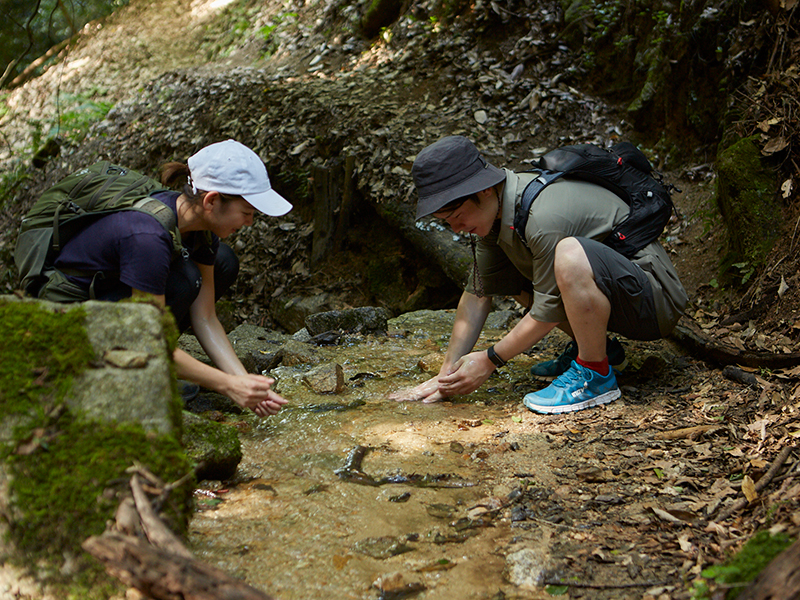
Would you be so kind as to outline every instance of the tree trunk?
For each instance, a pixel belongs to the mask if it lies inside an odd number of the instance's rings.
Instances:
[[[454,235],[448,226],[440,227],[429,227],[424,231],[416,226],[414,207],[402,202],[383,202],[372,203],[379,215],[383,218],[423,254],[438,265],[452,282],[462,289],[465,285],[469,271],[473,264],[473,257],[467,243],[454,240]]]

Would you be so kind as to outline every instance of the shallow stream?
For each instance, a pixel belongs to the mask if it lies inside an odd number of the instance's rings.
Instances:
[[[536,460],[550,453],[545,436],[535,433],[520,397],[535,387],[524,375],[533,358],[521,356],[466,400],[436,404],[398,403],[386,398],[392,391],[424,381],[428,377],[419,364],[436,371],[450,333],[453,313],[423,311],[392,321],[389,336],[363,337],[344,345],[320,348],[321,353],[344,368],[346,386],[342,394],[317,395],[302,380],[304,368],[275,368],[278,391],[292,403],[276,416],[257,422],[241,433],[243,457],[234,483],[203,482],[198,498],[200,509],[193,519],[189,542],[198,559],[216,565],[280,600],[319,598],[346,599],[407,598],[447,599],[545,597],[544,590],[509,584],[508,554],[525,547],[529,557],[541,555],[546,544],[544,531],[513,530],[508,508],[509,498],[528,481],[548,481],[547,460]],[[500,329],[486,329],[477,347],[486,347],[504,333]]]

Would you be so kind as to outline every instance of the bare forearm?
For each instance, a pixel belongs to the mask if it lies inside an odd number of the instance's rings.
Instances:
[[[557,326],[557,323],[548,323],[535,320],[528,314],[521,319],[514,328],[505,335],[499,342],[494,345],[495,350],[499,357],[507,361],[528,349],[545,337],[551,330]]]
[[[212,361],[220,370],[232,375],[243,375],[247,372],[235,352],[225,332],[215,314],[207,318],[193,318],[192,322],[194,333],[203,349]]]
[[[478,339],[481,331],[488,315],[491,310],[492,297],[479,297],[464,291],[459,302],[452,333],[444,361],[441,373],[445,374],[456,361],[471,351]]]
[[[195,383],[207,389],[226,395],[230,387],[230,375],[222,371],[204,363],[196,359],[181,349],[176,349],[173,356],[178,377]]]

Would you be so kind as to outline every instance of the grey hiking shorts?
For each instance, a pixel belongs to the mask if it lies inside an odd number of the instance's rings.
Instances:
[[[602,243],[591,239],[577,237],[577,241],[581,244],[590,262],[597,286],[609,300],[611,304],[611,313],[607,329],[632,340],[653,340],[662,338],[659,326],[652,287],[646,274],[640,267],[624,256]]]

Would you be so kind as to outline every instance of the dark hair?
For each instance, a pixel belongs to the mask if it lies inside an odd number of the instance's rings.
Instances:
[[[436,210],[434,214],[439,213],[446,211],[452,212],[456,210],[468,201],[472,201],[476,204],[480,204],[477,196],[478,195],[472,194],[471,195],[458,198],[449,202],[440,208]]]
[[[198,190],[195,193],[189,183],[190,171],[188,165],[178,162],[169,162],[162,165],[159,169],[159,177],[162,184],[171,189],[181,191],[193,204],[199,204],[208,192],[205,190]],[[223,194],[218,192],[224,202],[229,202],[235,199],[239,199],[242,197]]]

